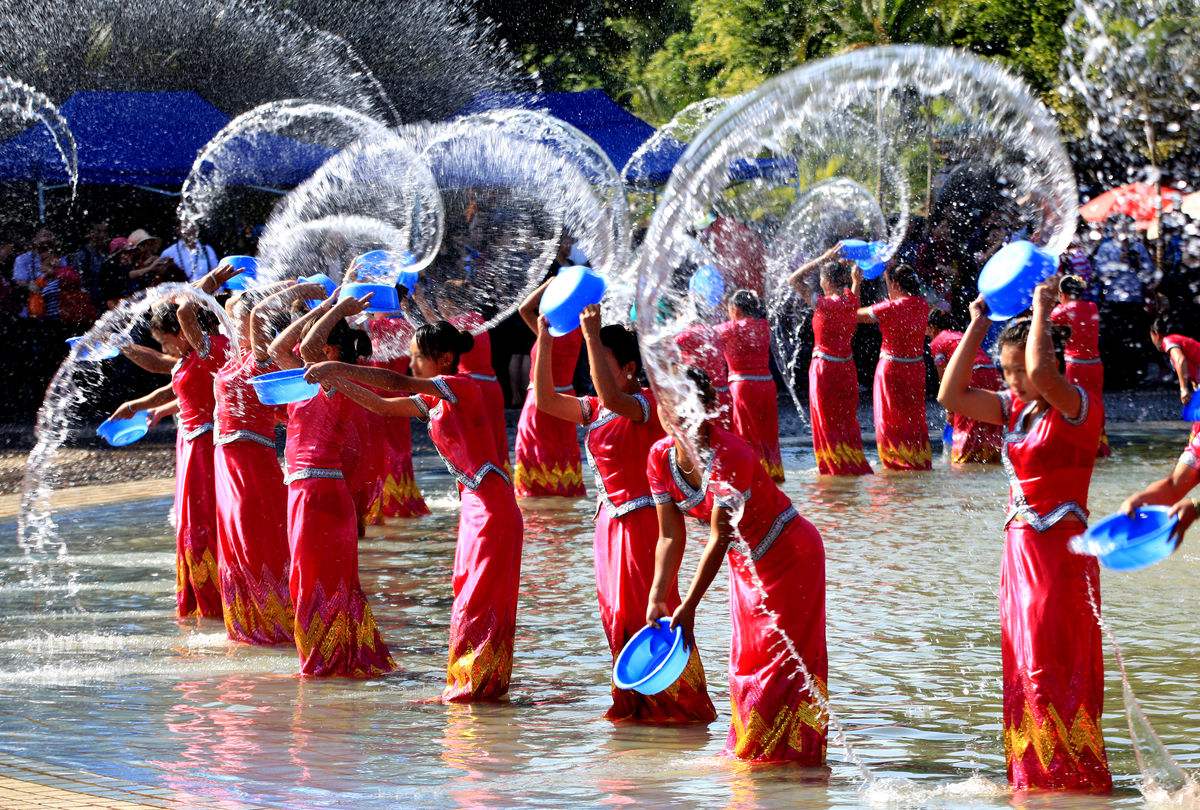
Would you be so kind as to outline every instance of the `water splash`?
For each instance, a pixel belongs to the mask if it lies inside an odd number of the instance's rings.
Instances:
[[[1052,116],[1023,83],[991,62],[954,51],[912,45],[861,50],[805,65],[772,80],[728,106],[702,132],[677,164],[636,259],[638,326],[649,377],[657,397],[679,421],[680,435],[689,443],[702,419],[695,390],[679,373],[685,360],[677,338],[691,328],[710,338],[724,307],[698,307],[688,291],[706,256],[716,258],[726,294],[740,287],[763,291],[769,251],[788,212],[807,187],[835,175],[855,182],[871,191],[890,227],[919,211],[973,226],[986,215],[1002,216],[1010,233],[1024,235],[1056,254],[1068,247],[1078,208],[1073,174]],[[888,191],[891,176],[926,179],[906,196]]]
[[[61,159],[67,176],[72,198],[76,195],[78,183],[78,161],[76,144],[68,123],[54,104],[46,95],[29,85],[6,76],[0,75],[0,119],[22,123],[40,123],[51,137],[55,148]]]
[[[361,138],[384,135],[386,126],[376,119],[349,108],[301,99],[287,99],[258,106],[234,118],[213,137],[198,154],[182,187],[177,217],[182,224],[197,227],[211,219],[230,185],[270,185],[274,178],[260,175],[255,169],[257,157],[276,154],[276,161],[291,160],[293,150],[299,151],[301,157],[322,162]],[[272,166],[286,172],[287,166]]]
[[[1104,621],[1092,580],[1085,577],[1088,600],[1096,622],[1110,644],[1121,675],[1123,700],[1125,705],[1127,722],[1135,756],[1142,779],[1141,787],[1143,794],[1173,801],[1191,796],[1200,796],[1200,789],[1193,776],[1187,773],[1174,759],[1155,731],[1137,699],[1130,682],[1121,647],[1115,635]]]
[[[214,299],[188,284],[166,283],[141,292],[104,314],[71,350],[52,378],[35,423],[36,442],[27,459],[21,487],[21,502],[17,528],[17,540],[25,563],[13,570],[24,570],[26,584],[45,587],[47,595],[65,578],[64,594],[70,599],[77,591],[80,573],[70,557],[65,539],[59,533],[54,520],[53,495],[62,471],[56,457],[59,450],[85,427],[79,412],[81,406],[92,400],[106,382],[101,363],[79,361],[79,353],[85,347],[116,347],[127,344],[155,305],[184,296],[213,311],[226,335],[234,334],[224,311]],[[237,354],[237,341],[231,341],[231,352]],[[47,605],[53,605],[54,597],[47,596]]]
[[[622,181],[632,189],[640,190],[653,187],[665,166],[686,148],[707,125],[735,99],[714,96],[688,105],[675,114],[670,121],[660,127],[634,151],[621,171]]]

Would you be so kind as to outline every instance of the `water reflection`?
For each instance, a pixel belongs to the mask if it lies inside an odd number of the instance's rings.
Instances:
[[[241,802],[311,806],[548,805],[858,806],[855,770],[831,743],[828,773],[743,766],[720,757],[729,718],[725,674],[729,627],[724,575],[699,611],[697,633],[719,719],[709,727],[653,728],[605,723],[611,661],[598,619],[592,563],[591,503],[529,503],[511,701],[486,707],[431,704],[443,681],[456,517],[452,502],[435,500],[433,516],[373,531],[361,545],[363,581],[400,671],[373,683],[297,679],[295,651],[232,646],[218,623],[177,626],[172,617],[170,530],[162,522],[165,500],[76,512],[69,544],[82,575],[76,611],[43,612],[40,593],[20,586],[18,553],[0,552],[0,656],[0,748],[21,756],[77,767],[222,804]],[[1104,729],[1119,793],[1109,798],[1011,796],[1006,790],[1000,728],[1000,662],[996,595],[1005,482],[995,468],[843,481],[815,477],[810,452],[791,446],[788,492],[826,537],[831,698],[855,747],[879,778],[907,780],[875,787],[884,800],[955,807],[1089,807],[1138,805],[1136,770],[1121,709],[1120,684],[1111,659]],[[1161,566],[1134,574],[1104,576],[1105,615],[1124,646],[1135,688],[1163,740],[1186,769],[1200,769],[1200,706],[1196,704],[1200,602],[1193,575],[1198,554],[1191,544]],[[1092,493],[1096,512],[1113,510],[1130,488],[1168,467],[1178,445],[1170,436],[1133,448],[1120,446],[1120,462],[1100,464]],[[695,565],[697,543],[685,563]]]

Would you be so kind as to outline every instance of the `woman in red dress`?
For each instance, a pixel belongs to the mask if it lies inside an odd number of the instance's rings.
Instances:
[[[1150,338],[1155,348],[1167,354],[1171,364],[1176,373],[1179,385],[1180,399],[1183,405],[1187,405],[1200,385],[1200,341],[1169,331],[1165,319],[1159,317],[1151,326]],[[1200,436],[1200,421],[1192,423],[1191,437]]]
[[[863,452],[861,427],[858,420],[859,390],[852,341],[857,327],[858,291],[863,276],[855,264],[834,259],[841,248],[840,242],[823,255],[797,269],[788,280],[803,300],[812,301],[814,346],[809,372],[809,402],[814,451],[820,475],[871,475],[872,469]],[[820,265],[819,278],[821,294],[813,296],[806,281],[808,272]]]
[[[703,370],[713,386],[716,397],[716,421],[725,430],[733,430],[733,418],[734,408],[729,379],[729,370],[725,357],[720,332],[709,324],[699,321],[685,328],[676,338],[682,364]]]
[[[1003,432],[999,425],[976,421],[957,413],[947,412],[952,432],[950,455],[951,464],[956,465],[971,463],[995,464],[1000,462],[1000,452]],[[962,333],[948,328],[949,320],[945,313],[937,311],[931,314],[929,331],[931,338],[930,350],[939,379],[942,379],[950,359],[963,337]],[[1003,379],[993,359],[980,349],[977,353],[972,367],[971,386],[978,389],[998,392],[1004,389]]]
[[[1099,607],[1099,567],[1095,557],[1075,554],[1069,548],[1070,539],[1086,530],[1088,492],[1103,420],[1102,405],[1087,389],[1067,379],[1052,336],[1050,317],[1057,293],[1056,278],[1036,289],[1032,317],[1010,323],[997,340],[1007,390],[998,393],[969,386],[975,357],[990,326],[982,297],[971,306],[972,321],[948,365],[938,398],[948,410],[1004,427],[1003,462],[1011,484],[1000,580],[1000,609],[1003,676],[1003,728],[1009,780],[1015,789],[1049,789],[1106,792],[1112,788],[1101,728],[1104,687],[1104,667],[1101,634],[1088,597],[1092,593]]]
[[[168,355],[180,358],[171,371],[171,383],[141,399],[121,405],[113,416],[126,419],[139,409],[166,405],[172,398],[178,402],[178,426],[176,438],[176,491],[175,495],[177,616],[223,618],[218,563],[219,559],[213,442],[215,401],[214,378],[228,355],[228,340],[218,333],[218,319],[206,309],[198,309],[194,300],[181,296],[176,302],[156,305],[150,320],[150,333]],[[211,273],[200,288],[206,292],[216,291]]]
[[[473,334],[474,347],[460,358],[458,372],[469,377],[478,383],[500,457],[504,460],[504,467],[508,471],[510,463],[503,390],[496,376],[492,361],[490,337],[488,331],[479,329],[485,322],[481,314],[473,312],[452,320],[453,326]]]
[[[878,323],[882,338],[882,348],[874,379],[874,422],[878,455],[884,467],[893,470],[928,470],[932,468],[932,456],[926,419],[924,344],[930,308],[920,293],[920,283],[913,269],[906,265],[898,265],[886,271],[884,276],[888,292],[888,300],[858,310],[858,323]]]
[[[1126,500],[1121,507],[1121,512],[1132,515],[1138,507],[1148,504],[1171,506],[1170,515],[1179,521],[1175,534],[1178,542],[1182,542],[1184,535],[1200,514],[1200,499],[1188,497],[1189,493],[1200,483],[1200,435],[1193,435],[1169,476],[1152,483]]]
[[[573,498],[585,496],[580,449],[575,425],[540,411],[535,401],[527,397],[520,416],[516,439],[516,461],[513,480],[518,497],[560,496]],[[556,392],[574,395],[573,379],[583,340],[582,335],[578,330],[552,340],[552,370]],[[538,334],[538,307],[549,280],[536,289],[519,307],[520,315],[532,332]],[[537,358],[534,353],[531,362],[536,364]]]
[[[774,481],[783,482],[785,477],[780,448],[778,402],[778,392],[770,368],[770,330],[759,296],[750,290],[737,290],[728,304],[728,321],[717,326],[721,347],[729,372],[733,430],[758,451],[769,474]]]
[[[269,645],[294,642],[294,615],[289,588],[291,558],[287,533],[287,491],[275,450],[275,428],[280,409],[262,404],[250,383],[250,378],[277,370],[269,354],[270,316],[293,300],[323,293],[320,285],[292,285],[270,294],[253,310],[248,294],[238,293],[225,306],[235,328],[240,355],[231,357],[215,376],[216,407],[215,476],[220,582],[226,628],[230,639],[248,644]]]
[[[388,419],[377,418],[372,420],[372,440],[370,445],[380,458],[379,487],[374,500],[369,506],[365,522],[372,525],[380,525],[388,517],[405,518],[420,517],[430,513],[414,475],[411,420],[402,418]],[[389,369],[400,374],[407,374],[410,366],[407,350],[414,328],[404,317],[385,317],[372,318],[367,324],[373,347],[371,365]]]
[[[732,637],[729,669],[732,721],[725,752],[742,760],[822,765],[826,749],[827,719],[823,706],[828,668],[825,634],[825,579],[823,542],[817,530],[795,510],[787,496],[772,482],[749,443],[711,421],[702,424],[698,438],[705,461],[693,456],[684,443],[668,436],[651,447],[647,475],[661,525],[654,577],[646,618],[649,623],[670,615],[672,626],[681,626],[694,646],[694,612],[727,555],[730,563],[730,606]],[[686,540],[684,517],[691,515],[710,527],[710,536],[686,596],[674,610],[667,599],[676,582]],[[693,368],[686,371],[708,410],[715,407],[715,393],[703,372]],[[797,649],[810,678],[801,677],[799,663],[791,659],[783,636]],[[736,534],[746,545],[732,545]]]
[[[1104,368],[1099,349],[1099,335],[1100,319],[1097,304],[1084,299],[1086,288],[1084,281],[1076,275],[1066,275],[1060,281],[1059,303],[1051,313],[1051,323],[1069,328],[1070,334],[1066,344],[1066,374],[1069,381],[1083,386],[1092,396],[1094,401],[1102,401],[1104,386]],[[1102,432],[1097,457],[1107,457],[1112,455],[1106,432]]]
[[[357,523],[353,496],[342,467],[346,432],[357,406],[338,391],[322,390],[310,399],[287,405],[286,483],[288,487],[288,534],[292,557],[290,592],[295,610],[294,634],[303,676],[371,678],[391,671],[396,667],[376,625],[359,580]],[[306,363],[335,359],[351,363],[371,353],[367,333],[349,328],[343,318],[363,311],[364,300],[348,298],[339,302],[331,297],[288,326],[271,344],[270,354],[281,369],[297,368]],[[299,359],[293,352],[303,336]]]
[[[640,386],[641,362],[636,335],[620,324],[601,327],[599,306],[585,308],[580,319],[597,396],[575,398],[555,391],[547,352],[551,341],[544,318],[539,321],[538,341],[541,351],[534,369],[535,397],[540,410],[586,428],[584,447],[594,472],[599,502],[595,518],[594,565],[601,618],[614,660],[631,637],[645,625],[645,610],[653,578],[658,525],[645,470],[650,447],[663,435],[650,389]],[[693,647],[688,665],[678,681],[662,693],[650,696],[612,686],[612,705],[605,714],[607,720],[660,724],[667,723],[711,722],[716,717],[697,648]],[[668,587],[664,597],[670,611],[680,604],[677,587]]]
[[[499,700],[508,692],[511,675],[524,526],[512,486],[492,441],[479,441],[479,436],[489,436],[489,420],[477,382],[456,372],[461,355],[473,346],[472,336],[442,321],[417,329],[409,351],[415,376],[400,375],[390,370],[338,363],[322,363],[309,368],[309,378],[334,387],[351,399],[385,417],[410,417],[428,421],[431,441],[458,482],[461,510],[453,580],[454,601],[451,618],[446,685],[440,698],[445,702],[469,702]],[[413,395],[387,399],[366,388],[407,392]]]

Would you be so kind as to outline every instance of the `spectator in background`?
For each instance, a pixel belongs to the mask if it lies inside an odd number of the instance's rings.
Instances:
[[[21,294],[22,290],[11,281],[17,243],[13,231],[4,227],[0,232],[0,313],[7,316],[15,316],[19,314],[25,305],[24,298]]]
[[[196,226],[181,224],[178,229],[179,238],[176,242],[161,253],[161,258],[171,260],[183,273],[190,283],[201,279],[217,266],[218,261],[213,248],[199,241]]]
[[[135,252],[126,249],[128,242],[127,237],[115,237],[108,244],[108,257],[101,270],[101,286],[102,305],[104,309],[114,309],[131,290],[130,274],[134,267]]]
[[[1101,317],[1104,327],[1101,333],[1101,353],[1105,361],[1108,383],[1121,389],[1136,383],[1146,376],[1148,363],[1156,362],[1157,354],[1152,352],[1146,340],[1149,324],[1149,316],[1146,310],[1146,287],[1143,279],[1153,270],[1150,256],[1128,217],[1117,215],[1109,219],[1104,228],[1104,233],[1093,258],[1102,298]]]
[[[110,230],[108,220],[101,218],[95,218],[89,221],[84,244],[74,255],[72,263],[81,280],[82,288],[88,295],[95,309],[99,310],[103,304],[104,298],[102,289],[104,266],[109,254]]]
[[[1144,305],[1145,299],[1145,279],[1153,275],[1153,267],[1149,253],[1132,227],[1128,217],[1117,215],[1110,218],[1104,229],[1104,235],[1097,248],[1094,258],[1095,269],[1103,289],[1104,298],[1111,303]]]
[[[168,257],[160,256],[158,252],[161,245],[161,239],[153,236],[142,229],[137,229],[127,237],[126,251],[133,251],[132,268],[127,275],[130,281],[130,293],[149,288],[168,281],[182,282],[187,280],[183,271]]]
[[[21,314],[32,318],[57,320],[59,313],[59,295],[61,278],[68,268],[68,264],[58,249],[56,237],[50,229],[42,227],[35,232],[30,244],[31,250],[19,255],[14,262],[13,277],[14,283],[26,291],[25,305]]]
[[[1077,231],[1065,252],[1060,259],[1060,272],[1065,275],[1074,275],[1081,279],[1086,287],[1091,287],[1094,274],[1091,260]]]
[[[48,227],[40,227],[34,233],[30,240],[28,251],[18,255],[14,261],[12,277],[14,283],[29,288],[41,272],[42,255],[53,248],[56,241],[54,233]]]

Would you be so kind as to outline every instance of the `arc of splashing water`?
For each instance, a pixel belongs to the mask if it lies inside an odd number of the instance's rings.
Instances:
[[[224,170],[219,157],[221,150],[237,138],[273,132],[293,124],[307,120],[315,121],[323,117],[334,119],[355,135],[337,149],[347,147],[350,141],[374,133],[384,133],[387,129],[385,124],[368,115],[344,106],[319,102],[308,99],[286,99],[261,105],[238,115],[222,128],[199,152],[182,187],[177,216],[181,223],[197,225],[208,215],[217,195],[222,191],[221,176]]]
[[[87,400],[87,390],[78,383],[77,373],[93,373],[100,380],[99,364],[79,363],[78,356],[85,346],[119,345],[129,340],[132,330],[141,320],[146,310],[156,304],[182,296],[191,298],[215,313],[224,332],[231,337],[234,333],[224,311],[213,298],[189,284],[167,283],[141,292],[102,316],[79,343],[73,347],[51,380],[37,417],[35,429],[36,443],[27,460],[23,477],[16,538],[26,562],[27,579],[36,584],[47,584],[54,579],[49,565],[56,563],[65,567],[68,582],[67,595],[74,596],[79,574],[71,561],[65,540],[58,537],[52,511],[53,484],[47,479],[57,452],[70,437],[75,419],[75,409]],[[231,352],[238,353],[236,340],[231,340]],[[51,559],[38,559],[48,551],[53,555]],[[40,578],[39,565],[46,565]]]
[[[0,76],[0,111],[9,111],[17,113],[26,121],[42,124],[50,136],[68,174],[72,200],[76,197],[78,184],[78,160],[76,143],[68,123],[48,96],[29,85],[7,76]]]
[[[1142,789],[1144,794],[1156,790],[1162,790],[1174,794],[1195,783],[1193,779],[1175,760],[1157,734],[1137,699],[1130,682],[1121,647],[1114,634],[1103,619],[1092,581],[1085,577],[1088,599],[1094,618],[1111,645],[1121,675],[1123,699],[1126,711],[1126,718],[1136,759],[1142,778]]]

